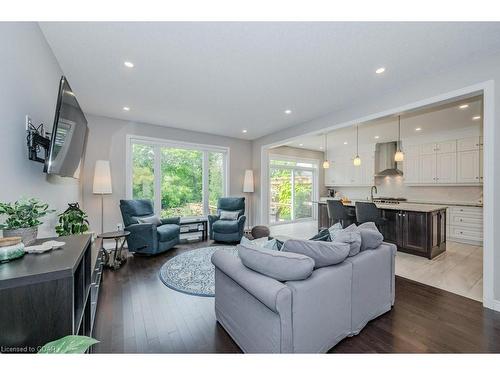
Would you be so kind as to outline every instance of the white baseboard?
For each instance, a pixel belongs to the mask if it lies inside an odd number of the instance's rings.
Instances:
[[[500,300],[490,299],[492,300],[484,300],[483,302],[483,306],[490,309],[500,312]]]

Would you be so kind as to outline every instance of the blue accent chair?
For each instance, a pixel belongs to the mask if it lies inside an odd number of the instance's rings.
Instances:
[[[164,219],[161,219],[161,225],[150,224],[146,223],[139,223],[138,218],[143,217],[154,216],[153,205],[150,200],[120,200],[120,208],[124,224],[124,230],[129,231],[131,235],[127,239],[128,250],[131,252],[151,255],[160,253],[168,250],[180,242],[180,218],[176,217]]]
[[[209,233],[210,239],[220,242],[239,242],[243,236],[244,232],[244,227],[246,219],[245,212],[245,197],[226,197],[219,199],[217,209],[217,215],[208,215],[209,227]],[[220,212],[223,211],[238,211],[238,220],[220,220]]]

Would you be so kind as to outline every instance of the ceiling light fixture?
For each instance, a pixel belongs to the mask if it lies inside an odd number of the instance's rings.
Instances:
[[[373,137],[376,139],[378,139],[381,138],[377,135]]]
[[[125,61],[124,63],[124,67],[125,66],[129,68],[133,68],[134,66],[134,64],[133,63],[129,61]]]
[[[125,111],[130,111],[130,107],[124,106],[123,109]]]
[[[398,140],[397,145],[398,147],[394,157],[394,159],[396,162],[400,162],[404,161],[404,154],[401,150],[401,116],[398,116]]]
[[[357,167],[361,165],[361,160],[359,156],[359,125],[356,125],[356,145],[357,143],[356,151],[356,155],[354,159],[353,160],[353,165]]]
[[[469,107],[469,105],[467,104],[462,104],[464,105],[460,105],[459,108],[461,109],[465,109]]]
[[[385,72],[385,67],[381,67],[375,70],[376,74],[381,74]]]
[[[346,145],[349,143],[346,141],[344,141],[343,144]]]
[[[325,158],[322,165],[324,169],[328,169],[330,166],[330,164],[328,160],[327,145],[327,141],[328,141],[327,137],[327,133],[325,133],[324,136],[324,146],[325,150],[324,155],[325,153]]]
[[[474,121],[481,119],[481,116],[475,116],[471,119],[474,120],[476,120]]]
[[[300,142],[299,146],[303,146],[302,142],[301,144]]]
[[[242,132],[243,133],[247,133],[247,129],[243,129]]]
[[[293,112],[289,109],[287,109],[283,112],[286,114],[290,114]]]
[[[414,129],[416,130],[414,131],[420,131],[423,129],[419,127]]]

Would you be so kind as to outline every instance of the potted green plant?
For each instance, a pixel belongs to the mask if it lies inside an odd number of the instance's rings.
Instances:
[[[62,213],[58,215],[59,219],[59,224],[55,228],[56,232],[58,236],[62,236],[85,233],[89,228],[89,224],[87,216],[85,212],[81,210],[78,203],[70,203],[68,208]]]
[[[0,229],[2,229],[4,237],[21,237],[23,243],[27,246],[33,243],[36,239],[38,231],[38,226],[43,223],[40,219],[50,213],[54,212],[54,210],[49,210],[48,205],[35,198],[24,199],[9,203],[0,202],[0,215],[7,215],[7,218],[4,224],[0,224]]]
[[[43,346],[38,352],[40,354],[82,354],[86,352],[91,346],[100,342],[93,338],[87,336],[69,335],[62,338],[48,343]]]

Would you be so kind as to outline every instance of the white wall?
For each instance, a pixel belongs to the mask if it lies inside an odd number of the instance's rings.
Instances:
[[[25,115],[29,114],[35,125],[44,123],[47,130],[51,130],[54,116],[59,82],[62,72],[51,50],[36,23],[0,23],[0,44],[1,48],[0,73],[0,156],[2,161],[0,177],[0,201],[14,201],[22,197],[35,197],[49,203],[50,207],[60,212],[66,208],[68,202],[79,201],[80,193],[78,180],[47,175],[43,173],[43,164],[28,160],[25,126]],[[54,227],[57,221],[56,213],[44,218],[44,223],[39,229],[39,238],[55,235]]]
[[[230,148],[229,172],[230,176],[229,195],[243,195],[242,191],[244,174],[245,169],[251,169],[252,158],[250,141],[183,130],[175,128],[125,121],[87,114],[86,116],[89,122],[89,134],[85,166],[83,174],[83,205],[89,217],[92,230],[100,231],[100,197],[92,194],[92,189],[95,161],[101,159],[110,160],[113,189],[113,195],[104,197],[104,230],[115,230],[117,224],[122,222],[119,206],[119,199],[126,199],[126,173],[125,169],[126,157],[126,134],[178,141],[228,147]]]
[[[356,121],[363,121],[371,115],[404,106],[483,82],[493,80],[494,104],[494,111],[492,115],[496,130],[499,126],[498,114],[500,110],[500,55],[484,59],[479,55],[473,60],[464,62],[444,71],[437,71],[434,76],[420,77],[413,82],[405,82],[388,92],[381,92],[377,97],[367,97],[360,93],[359,101],[346,108],[309,122],[296,125],[283,131],[277,132],[253,141],[253,166],[257,177],[261,172],[261,154],[262,146],[271,144],[314,132],[319,132],[323,129],[350,125]],[[497,189],[500,185],[500,162],[494,162],[500,159],[500,131],[494,130],[490,138],[485,137],[485,159],[490,167],[490,171],[486,170],[485,182],[493,182]],[[500,232],[492,230],[492,247],[494,251],[492,262],[488,267],[492,267],[494,272],[494,291],[493,296],[484,296],[500,301]],[[494,200],[494,207],[490,207],[493,215],[484,219],[493,223],[500,223],[500,199],[494,199],[499,192],[490,191]],[[261,214],[261,190],[259,185],[256,191],[254,200],[257,217]],[[490,151],[495,154],[493,160],[487,156]],[[498,308],[500,309],[500,302],[496,302]]]

